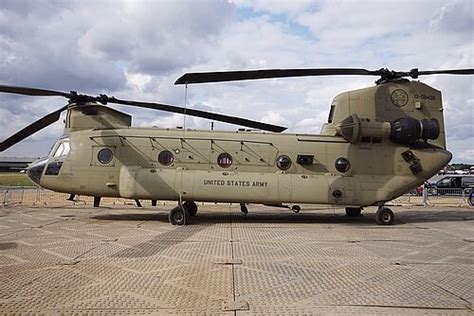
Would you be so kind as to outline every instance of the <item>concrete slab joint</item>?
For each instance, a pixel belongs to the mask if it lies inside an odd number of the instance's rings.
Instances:
[[[242,263],[242,259],[238,259],[226,258],[228,259],[224,259],[218,260],[214,262],[215,264],[228,265],[241,265]]]

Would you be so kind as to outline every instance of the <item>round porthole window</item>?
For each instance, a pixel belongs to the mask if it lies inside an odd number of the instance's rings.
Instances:
[[[102,164],[108,164],[112,161],[113,157],[113,153],[111,149],[107,148],[103,148],[98,152],[97,157],[98,161]]]
[[[335,163],[335,167],[337,170],[338,171],[342,173],[347,172],[350,168],[350,163],[348,159],[343,157],[339,157],[341,158],[336,159]]]
[[[220,167],[225,168],[230,167],[232,164],[232,156],[228,153],[222,153],[218,156],[217,161],[217,162]]]
[[[161,165],[168,166],[172,164],[174,160],[174,156],[172,152],[168,150],[164,150],[160,152],[158,156],[158,160]]]
[[[281,170],[288,170],[291,166],[292,162],[290,158],[286,155],[281,155],[277,157],[276,163],[277,167]]]

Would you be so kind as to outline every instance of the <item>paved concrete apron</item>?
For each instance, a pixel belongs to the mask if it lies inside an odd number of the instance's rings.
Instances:
[[[183,227],[170,226],[167,217],[168,207],[148,208],[85,208],[81,207],[33,208],[0,208],[0,313],[21,312],[25,313],[106,314],[118,313],[137,314],[176,314],[206,312],[210,314],[329,313],[365,314],[380,313],[471,314],[474,300],[474,210],[466,208],[394,208],[397,217],[396,225],[389,227],[375,226],[373,208],[357,218],[344,217],[342,210],[309,208],[296,215],[287,210],[250,205],[248,217],[241,217],[238,206],[216,205],[202,205],[192,225]]]

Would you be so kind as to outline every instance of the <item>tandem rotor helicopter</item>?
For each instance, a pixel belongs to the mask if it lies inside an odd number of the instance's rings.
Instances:
[[[287,128],[241,118],[165,104],[124,100],[104,95],[95,96],[26,87],[0,85],[0,92],[34,96],[62,96],[68,99],[67,105],[41,118],[0,143],[1,152],[60,119],[61,112],[66,111],[64,134],[56,142],[48,156],[32,163],[27,170],[28,176],[41,187],[74,195],[94,196],[94,206],[99,206],[101,197],[116,197],[152,200],[152,206],[159,200],[178,200],[178,205],[169,212],[169,220],[174,225],[187,225],[198,210],[196,202],[240,202],[242,213],[247,213],[246,204],[251,203],[288,207],[297,213],[303,203],[335,205],[345,207],[347,216],[359,216],[363,207],[377,206],[376,223],[390,226],[394,221],[394,213],[383,204],[423,183],[451,160],[452,154],[446,150],[445,131],[441,92],[423,83],[405,78],[437,74],[474,75],[474,69],[467,69],[399,72],[386,69],[372,70],[353,68],[325,68],[320,69],[281,69],[188,73],[179,78],[175,83],[182,84],[306,76],[350,75],[379,76],[375,86],[341,93],[334,98],[330,106],[329,117],[320,134],[297,134],[281,133]],[[221,131],[131,127],[131,116],[106,106],[111,103],[147,108],[194,116],[262,130],[258,132],[245,130]]]

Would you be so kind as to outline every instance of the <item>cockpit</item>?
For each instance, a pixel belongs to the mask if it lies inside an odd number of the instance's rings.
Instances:
[[[48,157],[44,157],[37,160],[32,163],[28,168],[27,173],[30,179],[39,185],[40,185],[40,181],[44,171],[44,175],[47,176],[57,176],[59,173],[63,163],[70,151],[70,141],[68,137],[63,137],[58,140],[53,146],[49,152]],[[46,168],[46,172],[44,169]]]

